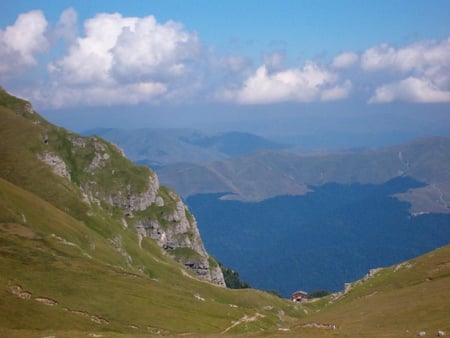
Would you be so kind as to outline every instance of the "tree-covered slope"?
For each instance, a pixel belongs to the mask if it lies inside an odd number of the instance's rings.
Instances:
[[[392,195],[424,186],[424,184],[407,177],[399,177],[382,184],[345,184],[329,183],[313,188],[313,192],[300,196],[281,196],[258,202],[245,202],[220,199],[221,194],[208,194],[191,196],[186,201],[196,216],[207,250],[225,264],[237,270],[245,281],[258,288],[277,291],[286,297],[298,289],[310,292],[319,289],[338,291],[344,283],[360,278],[371,268],[386,266],[403,261],[450,243],[450,214],[425,214],[412,216],[409,211],[409,204],[392,197]]]

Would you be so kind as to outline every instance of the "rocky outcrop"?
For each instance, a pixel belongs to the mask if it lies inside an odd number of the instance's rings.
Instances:
[[[37,155],[38,159],[49,165],[54,173],[59,176],[70,180],[71,178],[66,164],[62,158],[55,154],[47,152],[45,152],[45,153]]]
[[[330,303],[340,299],[341,298],[346,295],[357,286],[367,282],[368,281],[375,277],[379,272],[383,270],[383,268],[373,268],[375,269],[370,269],[368,273],[361,279],[355,281],[351,283],[345,283],[344,286],[344,290],[339,292],[333,293],[330,299]]]
[[[188,268],[196,272],[197,276],[221,286],[225,286],[225,283],[222,271],[208,254],[203,246],[195,218],[189,212],[187,208],[179,196],[172,192],[169,192],[169,196],[175,203],[175,207],[163,215],[161,220],[153,219],[142,219],[134,221],[134,227],[140,237],[149,237],[153,239],[179,262]],[[184,249],[191,250],[188,254],[182,251]]]
[[[154,239],[157,243],[179,262],[196,273],[199,278],[210,281],[218,285],[225,286],[224,278],[221,270],[213,258],[209,256],[203,245],[195,219],[190,213],[181,198],[174,192],[166,188],[161,189],[157,175],[148,168],[134,166],[130,161],[123,157],[123,153],[115,146],[96,137],[82,137],[68,132],[66,136],[72,147],[65,153],[58,154],[47,151],[37,157],[50,166],[55,174],[71,180],[70,170],[73,170],[73,180],[81,189],[81,199],[90,206],[102,207],[108,205],[123,211],[123,217],[120,221],[124,227],[135,230],[138,235],[138,245],[142,249],[142,239],[148,237]],[[111,246],[124,257],[125,262],[130,267],[133,263],[133,258],[125,251],[120,234],[109,239]],[[69,169],[66,163],[72,164]],[[47,146],[52,147],[52,141]]]

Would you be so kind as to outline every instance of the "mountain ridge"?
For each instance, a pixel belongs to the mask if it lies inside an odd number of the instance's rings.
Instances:
[[[129,130],[113,128],[105,129],[99,128],[83,132],[83,135],[98,135],[110,141],[120,145],[131,159],[138,164],[143,164],[156,168],[177,162],[189,161],[202,162],[206,162],[218,160],[223,160],[231,157],[268,149],[285,149],[287,146],[250,133],[238,132],[207,133],[194,129],[180,128],[176,129],[164,128],[148,128]]]
[[[211,163],[180,163],[160,168],[156,171],[163,183],[174,188],[185,198],[196,194],[230,192],[225,198],[246,201],[258,201],[281,195],[302,195],[311,191],[311,187],[333,182],[345,184],[356,183],[382,183],[399,176],[410,176],[427,184],[425,187],[409,191],[396,197],[412,203],[411,213],[438,212],[450,213],[450,174],[444,169],[450,167],[450,138],[442,137],[420,139],[401,145],[378,149],[332,153],[296,154],[285,151],[280,152],[268,151]],[[198,180],[197,177],[204,177],[205,181]]]

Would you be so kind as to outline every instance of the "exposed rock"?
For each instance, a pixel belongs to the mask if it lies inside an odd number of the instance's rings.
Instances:
[[[335,301],[339,299],[348,293],[356,286],[366,282],[373,278],[377,273],[383,270],[382,268],[374,268],[376,269],[372,269],[361,279],[351,283],[345,283],[344,285],[344,289],[343,291],[332,294],[330,301],[331,302]]]
[[[9,287],[9,289],[13,294],[22,299],[27,300],[31,299],[32,293],[27,291],[23,290],[22,286],[18,285],[13,285]]]
[[[201,297],[200,294],[196,293],[194,296],[197,300],[204,301],[205,301],[205,298]]]
[[[126,191],[114,191],[114,195],[111,195],[104,197],[104,201],[109,204],[113,206],[124,208],[126,210],[126,214],[129,216],[133,215],[133,211],[142,211],[147,209],[151,204],[156,203],[157,197],[157,193],[159,189],[159,181],[155,173],[151,173],[148,178],[147,187],[145,191],[141,193],[137,193],[133,191],[131,186],[129,185],[125,187]],[[85,188],[84,190],[88,190],[91,188]]]
[[[164,201],[162,197],[158,196],[157,195],[155,202],[155,204],[159,207],[163,207],[164,205]]]
[[[134,227],[138,234],[138,238],[145,237],[149,237],[155,240],[162,248],[166,249],[170,254],[172,250],[179,248],[187,248],[192,249],[196,253],[195,257],[181,257],[173,256],[177,261],[194,271],[201,278],[212,282],[221,286],[226,286],[222,272],[219,266],[211,266],[208,255],[202,243],[195,218],[192,216],[188,219],[188,209],[180,198],[175,194],[170,192],[169,196],[175,199],[175,208],[162,216],[163,220],[170,225],[162,226],[159,221],[155,219],[139,220],[134,223]]]
[[[116,235],[115,237],[109,240],[113,247],[117,252],[123,256],[127,264],[127,265],[131,266],[132,262],[132,258],[124,248],[122,242],[122,238],[120,235]]]
[[[24,106],[24,111],[27,113],[34,114],[35,112],[31,104],[30,103],[26,103]]]
[[[318,323],[312,322],[314,323],[310,323],[303,325],[303,327],[308,328],[326,329],[336,330],[336,325],[332,324],[326,324]]]
[[[109,154],[105,152],[106,153],[96,153],[93,159],[87,169],[87,172],[93,174],[97,169],[105,167],[106,163],[106,162],[110,157],[110,155]]]
[[[37,155],[38,159],[51,166],[53,172],[57,175],[64,178],[71,179],[70,174],[67,168],[66,164],[58,155],[47,152],[45,152],[45,153]]]
[[[405,268],[410,269],[412,266],[412,264],[406,261],[406,262],[401,263],[395,266],[397,267],[394,268],[394,272],[396,272],[401,269]]]
[[[164,249],[181,264],[195,271],[199,278],[213,282],[218,285],[225,286],[224,278],[221,270],[208,255],[201,240],[196,221],[178,195],[168,189],[160,192],[160,185],[157,175],[149,169],[134,170],[131,163],[118,159],[117,155],[123,156],[121,149],[95,136],[91,137],[82,137],[68,132],[66,136],[72,146],[71,152],[73,157],[69,160],[64,153],[58,154],[47,152],[38,156],[41,160],[50,165],[56,174],[70,179],[70,175],[65,162],[70,163],[79,159],[83,159],[74,165],[74,183],[78,184],[81,189],[80,198],[91,207],[103,207],[107,204],[120,210],[125,217],[119,220],[124,228],[136,229],[139,246],[142,250],[142,242],[145,237],[149,237],[153,239]],[[127,264],[131,266],[133,262],[131,255],[123,247],[121,236],[117,235],[109,240],[114,249],[123,256]],[[84,162],[90,153],[90,162]],[[126,175],[137,175],[137,179]],[[118,163],[117,169],[113,164]],[[63,244],[67,243],[59,239]],[[84,174],[79,173],[82,169]]]
[[[85,148],[87,143],[86,140],[86,138],[74,136],[75,137],[71,137],[70,140],[72,143],[72,145],[82,148]]]
[[[58,302],[55,300],[49,298],[43,297],[38,297],[34,299],[36,301],[49,306],[54,306],[58,305]]]
[[[132,211],[136,211],[134,210],[141,211],[147,209],[150,205],[156,202],[157,197],[157,193],[160,187],[158,178],[157,178],[156,174],[151,174],[148,179],[148,186],[146,191],[140,194],[134,194],[130,191],[130,187],[127,187],[128,191],[128,197],[127,195],[128,203],[128,208]]]
[[[91,321],[92,321],[98,324],[109,324],[109,321],[104,318],[103,318],[99,316],[93,315],[90,317]]]
[[[115,148],[117,152],[121,154],[122,157],[126,157],[124,150],[116,144],[112,142],[109,143]]]

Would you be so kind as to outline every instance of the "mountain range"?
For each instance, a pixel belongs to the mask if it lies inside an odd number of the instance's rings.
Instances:
[[[397,197],[411,203],[412,212],[416,213],[433,212],[450,213],[450,174],[448,170],[450,166],[450,138],[442,137],[429,137],[431,138],[418,139],[408,143],[384,148],[352,151],[319,152],[300,154],[284,151],[266,151],[219,161],[204,163],[178,163],[157,169],[161,181],[177,190],[184,197],[205,193],[227,193],[223,198],[247,201],[259,201],[280,195],[302,195],[313,190],[311,187],[333,182],[343,184],[359,183],[364,184],[380,184],[397,177],[408,176],[425,183],[423,187],[410,190]]]
[[[0,337],[142,337],[187,335],[200,337],[245,336],[261,337],[276,336],[290,337],[411,336],[423,331],[429,334],[450,330],[448,319],[450,300],[450,246],[446,246],[415,259],[371,272],[363,279],[346,285],[345,290],[313,301],[297,303],[254,289],[231,290],[224,287],[218,263],[204,248],[195,218],[174,190],[159,184],[158,176],[147,167],[134,165],[116,146],[98,137],[84,137],[53,125],[41,117],[28,102],[15,97],[0,88],[0,157],[0,290]]]
[[[186,129],[177,129],[146,128],[134,130],[116,129],[97,129],[85,131],[82,135],[97,135],[117,144],[125,151],[126,155],[136,163],[147,165],[155,169],[164,166],[179,162],[206,162],[224,159],[270,149],[274,150],[287,148],[287,146],[253,134],[241,132],[207,133],[198,130]]]

